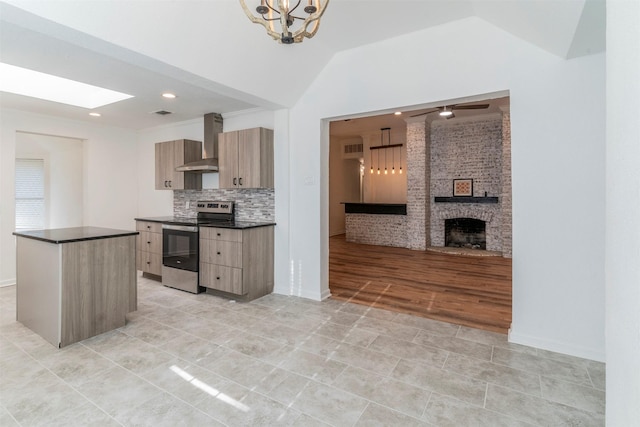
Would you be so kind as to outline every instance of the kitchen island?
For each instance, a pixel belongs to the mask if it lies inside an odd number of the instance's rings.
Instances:
[[[136,265],[136,236],[139,232],[95,227],[76,227],[70,228],[13,232],[17,239],[17,278],[16,282],[17,304],[17,320],[57,347],[62,347],[125,325],[126,314],[137,309]]]

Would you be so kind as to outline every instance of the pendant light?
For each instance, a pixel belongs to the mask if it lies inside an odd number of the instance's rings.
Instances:
[[[395,146],[392,151],[392,174],[395,174]]]
[[[370,173],[373,174],[374,172],[372,156],[371,149],[370,151]]]
[[[384,152],[384,159],[385,163],[384,174],[386,175],[388,174],[387,165],[387,158],[386,149]],[[381,146],[384,146],[383,137],[383,131],[381,131]]]

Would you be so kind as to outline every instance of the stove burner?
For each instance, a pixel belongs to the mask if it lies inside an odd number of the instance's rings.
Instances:
[[[234,202],[224,201],[197,201],[197,223],[203,225],[222,224],[233,225],[235,221],[234,215],[235,213]]]

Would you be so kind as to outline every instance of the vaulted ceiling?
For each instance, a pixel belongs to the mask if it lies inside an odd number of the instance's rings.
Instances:
[[[322,20],[318,34],[312,39],[293,45],[282,45],[269,38],[262,27],[249,22],[236,0],[197,1],[193,0],[161,1],[31,1],[9,0],[0,3],[0,61],[62,76],[132,94],[135,98],[102,107],[101,123],[137,129],[195,118],[212,111],[227,113],[256,108],[292,107],[335,54],[382,40],[471,17],[477,17],[551,54],[568,59],[605,50],[605,0],[439,0],[401,1],[332,0]],[[92,120],[84,109],[2,93],[0,106],[82,120]],[[169,102],[161,98],[160,93],[167,90],[177,92],[178,98]],[[163,117],[150,113],[163,109],[174,113]]]

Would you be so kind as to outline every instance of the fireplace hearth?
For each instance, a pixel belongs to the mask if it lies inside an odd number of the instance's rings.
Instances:
[[[486,222],[481,220],[470,218],[454,218],[445,220],[445,247],[454,247],[476,249],[486,250]]]

